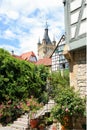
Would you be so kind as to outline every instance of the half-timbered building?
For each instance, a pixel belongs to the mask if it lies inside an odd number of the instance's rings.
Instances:
[[[52,71],[56,71],[66,69],[68,69],[69,65],[67,59],[64,57],[63,52],[64,47],[65,43],[65,37],[63,34],[59,41],[53,52],[50,57],[51,57],[52,61],[52,68],[51,66],[52,70]]]
[[[81,95],[86,95],[86,44],[87,32],[86,25],[87,23],[86,18],[87,10],[86,6],[87,4],[87,0],[63,0],[64,5],[65,21],[65,25],[66,39],[65,44],[66,44],[64,48],[64,52],[63,53],[69,62],[70,72],[70,86],[74,86],[75,88],[75,90],[79,90]]]

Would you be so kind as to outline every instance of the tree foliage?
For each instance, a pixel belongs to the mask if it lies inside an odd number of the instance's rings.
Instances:
[[[65,88],[69,87],[69,70],[65,70],[63,73],[63,74],[62,76],[61,71],[53,72],[49,75],[48,80],[48,84],[49,90],[48,90],[50,95],[51,95],[54,99],[56,95],[57,96],[61,88]]]
[[[37,66],[35,64],[22,60],[18,60],[20,59],[15,58],[7,51],[3,49],[0,49],[0,118],[1,122],[5,122],[5,120],[8,115],[12,117],[12,118],[18,115],[22,114],[22,110],[21,109],[17,107],[17,108],[14,106],[20,106],[18,105],[21,101],[22,103],[25,102],[27,98],[28,100],[33,94],[33,97],[37,98],[39,102],[43,101],[44,99],[44,91],[46,91],[46,80],[49,73],[47,68],[44,66],[43,65]],[[10,105],[9,103],[10,101]]]
[[[46,80],[48,73],[48,69],[43,66],[37,66],[33,64],[26,61],[20,60],[13,57],[10,53],[3,49],[0,49],[0,93],[1,99],[0,101],[8,101],[10,99],[14,100],[18,99],[20,100],[24,98],[30,97],[32,95],[39,98],[44,90],[47,88],[45,88],[46,84]]]

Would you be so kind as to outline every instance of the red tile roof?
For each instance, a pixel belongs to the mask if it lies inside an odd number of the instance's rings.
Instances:
[[[20,57],[25,60],[30,60],[28,59],[32,56],[36,57],[36,56],[32,50],[31,52],[27,52],[22,54]]]
[[[23,60],[20,56],[16,55],[13,54],[12,56],[18,59]]]
[[[51,58],[42,58],[44,59],[40,59],[34,64],[39,65],[41,65],[42,64],[46,66],[51,66],[52,64]]]
[[[25,53],[24,53],[19,56],[14,54],[12,56],[18,59],[23,60],[29,61],[35,63],[37,60],[37,58],[33,51]],[[36,58],[36,61],[31,61],[30,57],[31,59],[31,56]]]

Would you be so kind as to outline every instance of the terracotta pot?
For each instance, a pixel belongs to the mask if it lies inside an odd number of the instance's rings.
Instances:
[[[44,126],[39,126],[39,128],[40,130],[44,130]]]
[[[52,130],[57,130],[57,128],[58,127],[54,126],[53,125]]]
[[[66,115],[63,120],[63,124],[61,130],[63,130],[72,129],[73,127],[72,117],[67,115]]]
[[[62,130],[66,130],[66,129],[62,124],[61,129]]]
[[[38,124],[38,119],[32,119],[31,118],[30,123],[31,128],[36,128]]]

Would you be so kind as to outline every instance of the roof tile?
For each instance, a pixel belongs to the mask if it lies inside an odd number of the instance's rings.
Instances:
[[[36,65],[41,65],[42,64],[46,66],[51,66],[52,64],[51,58],[42,58],[44,59],[39,59],[36,63]]]
[[[35,56],[36,57],[33,51],[29,52],[27,52],[22,54],[20,57],[25,60],[30,60],[28,59],[32,56]]]

